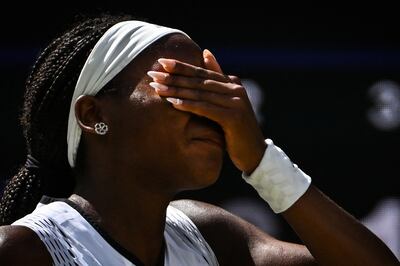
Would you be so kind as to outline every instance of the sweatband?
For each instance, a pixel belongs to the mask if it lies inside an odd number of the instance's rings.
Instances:
[[[75,88],[71,102],[69,115],[67,136],[68,150],[68,160],[71,167],[75,166],[76,157],[81,135],[81,130],[77,123],[75,115],[75,102],[80,95],[95,95],[125,67],[147,47],[165,35],[173,33],[180,33],[190,38],[187,34],[180,30],[140,21],[131,20],[122,22],[116,24],[106,31],[96,44],[87,59],[82,69]]]
[[[266,139],[267,148],[260,163],[254,171],[249,176],[242,172],[242,176],[245,181],[254,187],[258,193],[269,205],[275,213],[279,213],[283,212],[293,205],[307,190],[311,183],[311,177],[304,173],[297,165],[292,163],[288,156],[278,147],[273,142],[271,139]]]

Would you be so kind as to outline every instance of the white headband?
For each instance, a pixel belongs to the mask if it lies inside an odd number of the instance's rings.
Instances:
[[[81,130],[77,122],[75,115],[75,102],[80,95],[95,95],[125,67],[148,46],[160,38],[171,33],[179,33],[189,37],[187,34],[177,29],[170,28],[144,22],[131,20],[118,23],[107,30],[94,47],[86,61],[82,69],[71,101],[68,124],[67,140],[68,148],[68,160],[71,167],[75,167],[76,156],[81,134]]]

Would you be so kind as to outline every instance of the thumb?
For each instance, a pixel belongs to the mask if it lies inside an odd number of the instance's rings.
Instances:
[[[218,72],[222,74],[223,72],[219,64],[214,56],[208,49],[204,49],[203,51],[203,55],[205,66],[207,69]]]

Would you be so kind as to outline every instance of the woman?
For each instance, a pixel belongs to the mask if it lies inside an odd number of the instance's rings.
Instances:
[[[223,74],[214,56],[207,50],[202,51],[194,41],[184,32],[139,21],[127,16],[114,16],[104,15],[84,21],[54,40],[39,57],[28,79],[21,122],[23,126],[28,151],[27,162],[7,185],[1,202],[0,265],[285,265],[398,265],[396,258],[379,239],[312,185],[310,177],[305,174],[269,139],[264,139],[244,89],[238,78]],[[276,213],[281,213],[304,242],[305,246],[277,240],[239,218],[215,206],[200,202],[183,200],[171,202],[176,194],[183,190],[203,188],[215,182],[219,174],[225,149],[246,181],[251,184]]]

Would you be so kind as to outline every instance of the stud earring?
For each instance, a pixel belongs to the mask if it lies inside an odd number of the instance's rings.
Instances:
[[[99,135],[104,135],[106,134],[108,130],[108,127],[104,122],[100,122],[95,124],[95,132]]]

